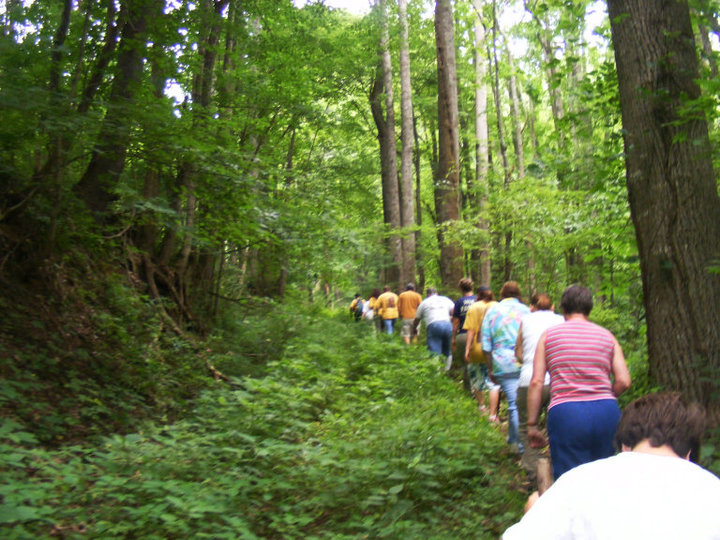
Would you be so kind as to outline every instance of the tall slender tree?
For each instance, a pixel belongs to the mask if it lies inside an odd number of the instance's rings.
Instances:
[[[402,242],[398,231],[401,226],[401,221],[395,131],[394,98],[392,80],[392,66],[391,62],[386,0],[377,0],[375,5],[379,13],[381,33],[378,51],[379,64],[370,99],[373,116],[378,132],[378,139],[380,144],[383,209],[384,221],[388,228],[388,244],[390,260],[386,267],[385,281],[395,287],[399,284],[402,265]],[[382,104],[384,100],[384,113]]]
[[[485,50],[486,33],[482,18],[482,5],[481,0],[473,0],[473,5],[476,15],[473,20],[473,56],[475,80],[474,110],[475,120],[475,174],[472,199],[478,214],[477,227],[481,232],[483,246],[472,251],[471,260],[472,277],[478,284],[490,286],[491,275],[489,241],[489,227],[486,214],[487,200],[489,189],[489,147],[487,101],[487,85],[486,81],[487,69]]]
[[[402,255],[403,263],[401,273],[401,282],[415,281],[415,238],[414,231],[411,231],[415,224],[413,189],[413,143],[414,139],[409,48],[409,36],[406,0],[398,0],[399,15],[401,31],[400,56],[401,100],[401,141],[400,204],[401,224],[404,230],[402,238]]]

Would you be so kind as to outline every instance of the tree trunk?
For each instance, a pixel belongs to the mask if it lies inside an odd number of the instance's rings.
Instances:
[[[417,121],[413,114],[413,133],[415,145],[414,150],[414,162],[416,189],[415,190],[415,200],[416,214],[417,230],[415,234],[416,260],[418,279],[416,286],[416,291],[423,291],[425,282],[424,262],[421,258],[421,251],[417,249],[420,245],[422,221],[421,192],[421,180],[420,151],[419,138],[417,130]]]
[[[524,165],[524,156],[522,134],[522,127],[520,98],[517,87],[517,82],[513,57],[506,41],[506,51],[510,73],[508,84],[508,91],[510,99],[512,122],[513,120],[513,144],[516,157],[516,161],[517,173],[519,178],[524,178],[525,174]]]
[[[717,274],[710,271],[720,261],[720,207],[705,117],[695,109],[690,114],[685,111],[688,100],[700,98],[700,90],[694,81],[698,76],[698,65],[687,1],[671,0],[609,0],[608,5],[617,67],[623,125],[629,198],[640,257],[646,315],[650,367],[653,380],[666,388],[679,390],[708,406],[714,425],[719,423],[717,374],[720,365],[720,283]]]
[[[698,32],[700,39],[704,57],[707,62],[710,69],[711,75],[715,80],[718,76],[718,66],[715,59],[708,28],[704,25],[700,24],[698,27]]]
[[[381,155],[381,170],[384,222],[388,227],[388,251],[391,258],[386,265],[385,281],[393,288],[399,285],[402,262],[402,242],[397,232],[401,226],[395,133],[394,104],[392,84],[392,68],[389,50],[389,35],[387,24],[385,0],[377,0],[376,7],[380,10],[381,26],[381,37],[378,52],[379,64],[370,98],[372,114],[377,128]],[[385,108],[384,113],[381,101],[381,94],[385,97]]]
[[[507,156],[507,149],[502,118],[502,105],[500,89],[499,70],[499,65],[497,51],[497,39],[499,32],[496,6],[496,2],[493,1],[492,9],[493,19],[493,37],[492,56],[494,69],[493,86],[493,92],[496,110],[496,120],[498,132],[498,142],[502,160],[504,176],[504,187],[507,189],[512,179],[510,168]],[[506,230],[502,233],[504,237],[503,244],[503,280],[506,281],[510,280],[513,268],[511,254],[513,232],[510,218],[505,221]]]
[[[482,244],[480,248],[473,251],[471,257],[472,276],[476,284],[480,285],[489,286],[491,282],[491,275],[489,241],[490,235],[488,221],[486,215],[487,199],[489,191],[489,145],[487,107],[487,86],[485,80],[487,72],[484,53],[486,33],[481,19],[482,7],[480,0],[472,0],[477,16],[474,20],[474,46],[473,57],[475,68],[475,179],[472,199],[477,208],[478,218],[476,226],[482,233]]]
[[[413,190],[413,140],[414,136],[413,121],[413,112],[411,94],[411,81],[408,37],[408,27],[406,7],[406,0],[398,0],[398,4],[401,28],[400,66],[401,80],[401,139],[402,143],[401,158],[400,203],[401,224],[404,229],[402,239],[402,263],[401,280],[402,284],[415,280],[415,240],[414,231],[410,230],[415,226]]]
[[[503,168],[503,176],[506,187],[510,182],[510,167],[507,157],[507,144],[505,140],[505,131],[502,120],[502,101],[500,97],[500,68],[497,56],[497,44],[498,26],[497,13],[495,7],[495,2],[493,2],[493,37],[492,50],[488,49],[488,58],[491,59],[491,64],[493,68],[493,97],[495,100],[495,117],[497,125],[498,135],[498,144],[500,148],[500,156],[502,160]]]
[[[89,163],[81,179],[75,187],[75,191],[81,196],[98,221],[103,221],[113,196],[111,191],[125,167],[125,158],[130,138],[131,127],[127,115],[127,105],[133,101],[139,88],[142,71],[144,53],[146,46],[144,36],[149,14],[145,2],[138,0],[128,0],[122,5],[127,14],[127,23],[124,25],[120,40],[116,71],[109,100],[110,104]]]
[[[441,231],[440,249],[441,253],[440,265],[441,281],[446,287],[455,286],[462,276],[463,270],[463,250],[459,243],[448,238],[446,229],[459,219],[460,212],[459,191],[459,121],[452,5],[450,0],[436,0],[435,15],[435,29],[437,52],[438,86],[438,132],[439,150],[438,169],[435,178],[435,195],[437,218],[437,225]]]

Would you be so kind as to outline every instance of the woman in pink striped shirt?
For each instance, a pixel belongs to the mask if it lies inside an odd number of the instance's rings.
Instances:
[[[533,374],[528,391],[528,438],[531,445],[543,445],[544,439],[537,426],[542,389],[546,371],[550,373],[550,402],[548,407],[547,424],[554,475],[556,479],[577,465],[614,455],[614,437],[620,413],[616,398],[630,386],[631,380],[620,345],[610,331],[587,320],[593,306],[591,291],[587,288],[574,285],[564,291],[561,302],[565,322],[546,331],[538,342],[533,365]]]

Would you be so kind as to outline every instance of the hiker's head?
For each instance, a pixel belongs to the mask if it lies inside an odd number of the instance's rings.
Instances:
[[[689,457],[695,462],[699,456],[699,452],[701,437],[705,427],[705,413],[701,406],[684,398],[680,392],[659,392],[646,395],[635,400],[624,408],[616,433],[616,443],[619,449],[631,449],[644,440],[648,440],[652,447],[670,446],[675,454],[681,457]]]
[[[376,298],[380,296],[380,291],[378,288],[374,288],[370,295],[370,297]]]
[[[490,288],[486,286],[479,286],[476,292],[478,301],[484,301],[488,302],[494,300],[494,295]]]
[[[468,278],[463,278],[458,282],[458,287],[463,294],[466,294],[472,292],[473,290],[474,285],[472,280]]]
[[[426,290],[426,296],[431,296],[436,295],[438,291],[437,290],[435,287],[428,287]]]
[[[521,295],[519,286],[516,281],[507,281],[503,286],[501,290],[500,297],[502,299],[511,298],[515,298],[520,299]]]
[[[409,282],[406,286],[406,290],[410,291],[414,291],[415,289],[415,284],[411,282]]]
[[[551,310],[553,306],[552,301],[547,293],[537,293],[532,296],[531,300],[531,304],[535,309],[539,311],[544,310]]]
[[[383,288],[383,292],[389,292],[391,290],[390,286],[386,285]]]
[[[588,288],[578,285],[572,285],[563,292],[561,300],[561,308],[564,315],[582,314],[588,317],[593,307],[592,293]]]

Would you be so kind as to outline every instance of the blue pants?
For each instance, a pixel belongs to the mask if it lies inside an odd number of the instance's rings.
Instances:
[[[429,324],[426,331],[427,337],[427,347],[431,352],[445,356],[445,357],[450,356],[451,352],[452,329],[452,325],[450,321],[437,321]]]
[[[392,335],[394,332],[394,326],[396,319],[384,319],[383,321],[384,329],[386,333]]]
[[[510,444],[517,443],[519,452],[523,452],[523,448],[520,442],[519,435],[519,416],[517,408],[517,393],[519,378],[519,372],[508,374],[503,374],[495,375],[495,377],[505,395],[507,402],[507,407],[509,419],[508,424],[508,435],[507,442]]]
[[[612,399],[563,403],[550,408],[547,415],[547,424],[554,478],[556,480],[567,471],[581,464],[613,456],[615,454],[614,437],[621,413],[616,400]]]

